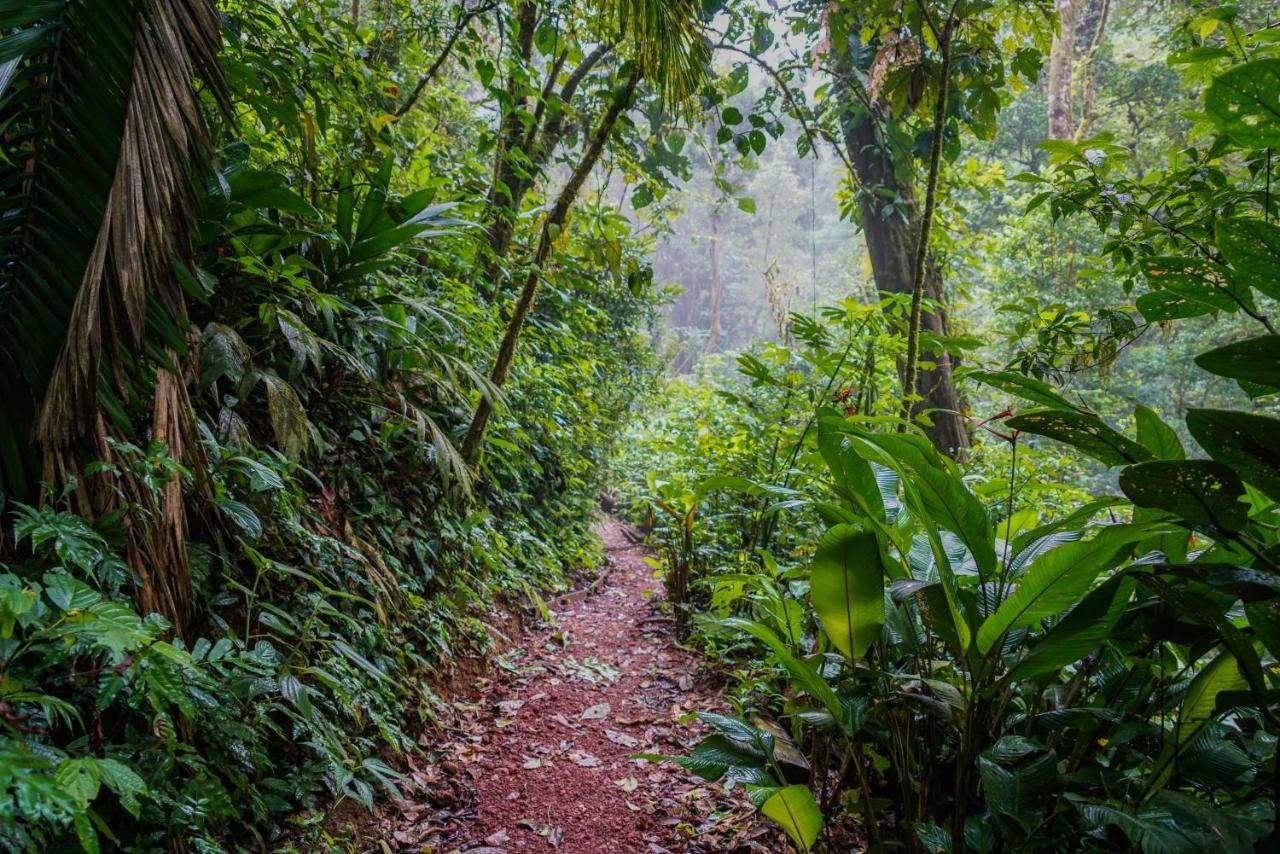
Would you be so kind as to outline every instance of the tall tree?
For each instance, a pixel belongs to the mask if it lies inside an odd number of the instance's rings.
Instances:
[[[1049,71],[1047,86],[1048,98],[1049,138],[1060,140],[1072,138],[1074,129],[1073,94],[1076,45],[1077,15],[1082,0],[1055,0],[1055,9],[1057,16],[1057,31],[1054,37],[1050,54]]]
[[[495,389],[505,384],[517,349],[522,328],[533,306],[545,266],[582,187],[599,162],[642,78],[647,79],[664,101],[682,101],[696,91],[705,73],[707,47],[702,35],[698,5],[691,0],[601,0],[597,23],[604,21],[599,45],[624,44],[628,58],[622,65],[604,112],[540,228],[537,246],[529,262],[523,285],[510,314],[489,379]],[[485,396],[479,402],[462,444],[462,457],[472,464],[478,459],[494,404]],[[507,152],[527,133],[525,123],[517,117],[514,127],[504,127],[502,144]],[[508,153],[497,160],[491,203],[505,194],[499,183],[507,173]],[[533,28],[537,11],[527,11],[533,0],[521,0],[518,9],[526,27]],[[611,49],[598,46],[582,63],[597,62]],[[553,112],[547,127],[562,128],[560,115]],[[539,123],[539,107],[529,116],[535,129]],[[521,175],[518,183],[532,185],[533,179]],[[555,81],[554,75],[549,75],[546,89]],[[522,40],[519,50],[522,58],[525,50]]]

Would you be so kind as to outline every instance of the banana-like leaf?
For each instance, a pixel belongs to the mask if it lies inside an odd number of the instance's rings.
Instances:
[[[1014,591],[980,627],[977,634],[977,647],[985,655],[1008,631],[1021,627],[1034,625],[1044,618],[1058,615],[1076,603],[1102,571],[1118,566],[1139,540],[1152,534],[1152,527],[1143,525],[1106,526],[1094,539],[1065,544],[1047,552],[1031,565]]]
[[[764,814],[782,827],[792,841],[803,851],[810,851],[823,827],[823,816],[809,788],[803,785],[792,785],[783,788],[765,801],[761,809]]]
[[[838,525],[827,532],[820,540],[813,560],[810,582],[810,596],[817,614],[833,644],[852,663],[857,663],[880,636],[884,623],[884,583],[879,544],[874,534],[848,525]]]
[[[1005,679],[1012,682],[1056,671],[1066,665],[1081,659],[1104,642],[1124,612],[1137,581],[1119,573],[1091,592],[1048,632],[1044,638],[1009,673]]]
[[[797,686],[823,705],[838,720],[844,720],[844,708],[834,690],[816,670],[793,654],[777,635],[761,624],[743,618],[732,617],[716,621],[716,624],[745,632],[765,643],[779,660]]]

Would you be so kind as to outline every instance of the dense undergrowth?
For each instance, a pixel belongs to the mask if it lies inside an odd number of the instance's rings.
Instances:
[[[831,834],[842,816],[858,818],[875,850],[984,851],[1140,850],[1150,852],[1251,851],[1268,845],[1277,829],[1277,595],[1280,591],[1280,421],[1274,417],[1280,364],[1272,322],[1280,279],[1280,234],[1264,184],[1277,125],[1261,104],[1278,96],[1268,38],[1256,41],[1247,61],[1192,73],[1205,75],[1206,147],[1182,150],[1158,173],[1132,178],[1131,151],[1106,139],[1045,143],[1053,162],[1033,177],[1021,204],[1048,207],[1065,228],[1095,225],[1103,243],[1081,262],[1136,287],[1120,319],[1078,314],[1091,330],[1082,339],[1058,309],[1008,307],[1012,336],[970,350],[993,368],[962,367],[972,449],[950,460],[901,417],[899,366],[905,346],[894,311],[853,301],[790,319],[790,341],[764,345],[663,383],[647,422],[632,428],[618,464],[621,501],[657,547],[676,613],[727,675],[737,716],[701,715],[712,734],[684,756],[664,757],[703,777],[738,786],[803,849],[838,850],[849,842]],[[1081,360],[1122,372],[1144,369],[1118,352],[1149,326],[1171,327],[1210,318],[1225,319],[1231,343],[1204,341],[1194,360],[1209,403],[1181,410],[1164,398],[1167,422],[1152,407],[1116,397],[1127,380],[1080,369]]]
[[[600,556],[590,526],[601,473],[618,422],[654,371],[646,330],[654,300],[639,270],[637,247],[612,211],[589,200],[563,233],[556,272],[522,343],[518,386],[501,392],[503,405],[480,469],[465,464],[454,447],[478,394],[499,398],[486,369],[503,320],[476,269],[486,202],[476,191],[493,169],[494,130],[473,112],[456,80],[426,81],[412,112],[395,115],[458,25],[440,9],[385,5],[355,26],[340,3],[271,4],[249,1],[220,4],[229,112],[211,124],[213,170],[198,192],[191,261],[181,272],[190,322],[168,327],[150,315],[156,342],[111,400],[98,444],[79,473],[39,488],[40,458],[21,443],[6,445],[0,589],[0,849],[118,846],[131,849],[265,847],[302,810],[351,799],[367,806],[396,787],[396,762],[443,707],[431,689],[459,657],[487,651],[497,610],[530,608]],[[4,94],[4,117],[38,139],[39,100],[75,85],[73,60],[59,82],[41,77],[43,50],[98,50],[94,5],[70,1],[26,10],[16,40],[5,18],[5,56],[34,57]],[[169,489],[185,496],[183,539],[194,606],[179,636],[138,597],[163,569],[133,547],[128,530],[162,525]],[[194,445],[179,449],[151,431],[138,431],[169,367],[189,385]],[[45,264],[88,251],[78,233],[43,233],[53,208],[32,212]],[[77,496],[84,487],[120,495],[117,511],[86,519]],[[23,157],[27,135],[7,138],[7,155]],[[526,258],[515,252],[502,269],[522,270]]]
[[[837,831],[858,824],[879,851],[1250,850],[1276,840],[1280,626],[1280,358],[1273,321],[1280,294],[1280,232],[1273,193],[1280,53],[1267,3],[1152,5],[1124,0],[738,3],[694,0],[0,0],[0,849],[218,850],[320,845],[331,808],[396,793],[398,763],[446,708],[430,687],[461,657],[485,654],[503,609],[534,609],[600,554],[588,527],[602,485],[650,535],[678,623],[726,669],[738,715],[703,715],[713,734],[676,763],[742,790],[803,849],[848,845]],[[817,188],[861,236],[849,280],[823,284],[837,304],[818,311],[817,207],[762,187],[799,187],[797,162],[778,157],[758,183],[745,180],[787,138],[799,158],[834,153],[841,186]],[[730,355],[721,238],[729,212],[768,214],[749,328],[777,327],[776,339]],[[708,288],[675,294],[648,267],[657,240],[674,230],[696,167],[706,204]],[[797,271],[778,269],[775,215],[808,225],[813,313],[796,315]],[[662,349],[674,338],[693,376],[660,380]],[[1149,61],[1111,50],[1108,25]]]

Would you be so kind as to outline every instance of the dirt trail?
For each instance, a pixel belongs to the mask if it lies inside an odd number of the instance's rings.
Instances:
[[[626,527],[611,519],[600,526],[609,561],[603,583],[591,595],[554,612],[553,624],[529,635],[521,646],[502,656],[492,678],[477,681],[453,741],[438,752],[437,762],[412,770],[420,791],[433,793],[429,803],[410,797],[383,826],[381,849],[496,854],[552,850],[566,854],[762,851],[788,850],[774,829],[757,820],[741,792],[726,796],[718,785],[705,784],[674,766],[629,759],[635,752],[679,753],[696,739],[695,727],[677,720],[694,710],[726,707],[712,679],[702,673],[697,655],[674,644],[671,624],[657,608],[662,586],[645,560],[646,549],[629,538]]]

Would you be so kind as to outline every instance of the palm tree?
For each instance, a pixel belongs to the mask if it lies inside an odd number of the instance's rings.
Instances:
[[[190,259],[189,227],[194,220],[198,171],[205,158],[207,137],[198,80],[219,104],[226,101],[218,65],[219,21],[213,0],[0,0],[0,327],[0,495],[28,501],[39,499],[40,482],[72,486],[72,507],[90,518],[129,506],[142,509],[127,527],[130,563],[138,573],[139,604],[166,616],[179,632],[190,610],[181,485],[174,480],[155,493],[137,478],[80,477],[87,459],[120,460],[112,440],[136,436],[134,417],[149,416],[149,438],[166,443],[173,459],[188,457],[193,421],[180,370],[186,338],[179,264]]]
[[[585,181],[598,162],[623,113],[630,106],[641,78],[649,80],[667,103],[684,103],[701,86],[710,52],[702,34],[696,0],[600,0],[600,18],[607,22],[605,44],[615,40],[629,53],[604,114],[600,118],[582,154],[542,224],[536,249],[508,323],[489,378],[494,388],[504,385],[518,345],[521,330],[535,299],[544,266]],[[488,397],[481,399],[462,445],[462,457],[473,464],[479,457],[487,424],[494,410]],[[530,34],[538,19],[534,0],[520,0],[516,13],[524,36]],[[500,235],[492,249],[497,256],[505,255],[510,235]],[[604,54],[598,47],[583,64],[588,69]],[[505,181],[500,151],[494,182]],[[545,162],[545,153],[533,161],[539,166]],[[513,141],[519,134],[509,127],[508,134]]]

